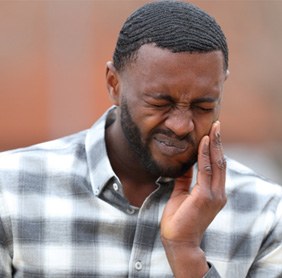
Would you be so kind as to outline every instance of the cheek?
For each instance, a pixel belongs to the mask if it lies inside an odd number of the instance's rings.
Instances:
[[[194,118],[194,124],[195,128],[194,131],[197,142],[199,142],[203,136],[208,135],[209,135],[212,125],[218,118],[218,114],[214,113],[212,114]]]
[[[142,120],[138,122],[142,135],[143,139],[148,142],[149,141],[153,138],[152,137],[156,130],[161,128],[161,122],[158,117],[155,116],[145,115],[142,118]]]
[[[136,117],[135,117],[134,121],[141,127],[149,133],[151,133],[153,132],[155,128],[160,128],[162,124],[165,120],[167,116],[166,114],[159,111],[154,110],[154,112],[152,109],[145,107],[140,108],[136,108],[135,111],[137,113],[134,113]]]

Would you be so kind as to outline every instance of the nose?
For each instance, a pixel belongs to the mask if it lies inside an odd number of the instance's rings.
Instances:
[[[194,124],[192,116],[192,113],[190,109],[186,107],[182,107],[184,108],[176,108],[172,110],[165,121],[165,126],[172,131],[176,135],[180,138],[184,138],[186,136],[191,132],[194,130]]]

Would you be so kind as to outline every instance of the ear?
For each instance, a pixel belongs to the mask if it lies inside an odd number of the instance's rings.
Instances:
[[[225,82],[228,78],[230,74],[230,72],[227,68],[225,76],[225,80],[224,80]]]
[[[116,69],[111,61],[110,61],[106,63],[106,82],[109,95],[111,100],[112,100],[113,104],[119,106],[120,100],[119,102],[120,97],[120,93],[119,88],[120,90],[120,85],[119,76]]]

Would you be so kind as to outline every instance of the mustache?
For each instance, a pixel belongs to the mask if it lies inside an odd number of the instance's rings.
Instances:
[[[185,142],[190,144],[194,146],[196,146],[197,145],[195,140],[193,136],[189,133],[187,135],[183,136],[179,137],[181,136],[176,135],[173,131],[169,130],[161,129],[155,129],[151,136],[152,137],[158,134],[160,134],[166,136],[168,140],[169,139],[175,142]]]

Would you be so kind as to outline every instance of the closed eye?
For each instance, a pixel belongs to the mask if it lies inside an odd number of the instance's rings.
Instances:
[[[157,93],[153,94],[145,94],[145,101],[150,107],[157,108],[169,108],[174,106],[174,102],[171,96],[161,93]]]
[[[164,103],[160,104],[150,104],[153,106],[159,108],[163,108],[170,107],[173,105],[170,103]]]
[[[169,108],[173,107],[173,103],[169,102],[170,101],[156,100],[152,100],[146,101],[145,99],[145,102],[149,107],[154,108],[160,109]]]
[[[193,106],[193,108],[199,110],[203,112],[213,112],[215,108],[216,107],[211,107],[197,106]]]

